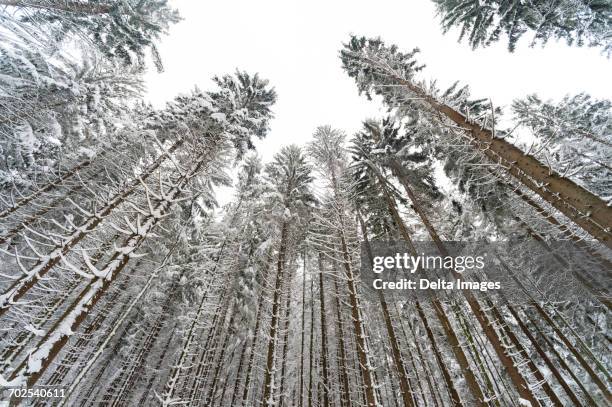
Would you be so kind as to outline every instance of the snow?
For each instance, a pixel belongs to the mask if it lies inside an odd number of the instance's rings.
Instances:
[[[223,123],[227,122],[226,115],[223,113],[212,113],[210,117],[215,120],[219,122]]]
[[[3,387],[19,387],[23,385],[24,381],[24,379],[19,377],[15,379],[11,380],[6,380],[2,374],[0,374],[0,388]],[[0,406],[2,405],[1,403]]]
[[[30,332],[37,336],[44,336],[44,331],[40,329],[35,328],[33,325],[29,324],[28,324],[24,326],[24,328],[25,330]]]
[[[519,406],[524,407],[530,407],[533,405],[528,401],[524,399],[520,398],[519,397],[518,403],[519,401]]]
[[[80,147],[78,150],[79,154],[83,155],[89,158],[91,158],[95,156],[95,152],[93,149],[84,147]]]

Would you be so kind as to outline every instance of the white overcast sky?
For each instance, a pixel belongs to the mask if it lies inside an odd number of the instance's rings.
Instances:
[[[159,108],[179,93],[186,93],[196,85],[205,90],[211,87],[210,77],[240,69],[267,77],[278,92],[270,134],[256,145],[260,154],[266,161],[284,144],[307,142],[317,126],[327,124],[345,130],[349,135],[359,129],[364,118],[380,116],[383,112],[378,104],[358,95],[354,82],[342,71],[338,54],[342,43],[347,41],[350,33],[369,36],[379,36],[388,43],[394,43],[404,50],[420,47],[419,61],[427,65],[422,77],[439,81],[440,87],[445,87],[457,80],[472,87],[472,96],[491,98],[496,106],[507,106],[513,99],[537,92],[544,99],[558,99],[565,95],[585,91],[598,98],[612,98],[612,62],[600,54],[598,49],[568,47],[564,44],[552,42],[545,47],[527,48],[528,37],[522,38],[516,53],[507,52],[506,43],[501,42],[489,48],[473,51],[466,43],[457,43],[457,32],[442,34],[432,0],[363,1],[359,0],[261,1],[224,0],[220,1],[175,0],[170,3],[179,10],[184,20],[171,27],[169,35],[163,38],[159,47],[165,66],[165,73],[149,72],[146,77],[148,92],[146,98]]]

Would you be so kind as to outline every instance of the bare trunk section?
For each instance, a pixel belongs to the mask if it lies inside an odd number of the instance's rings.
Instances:
[[[387,303],[381,290],[378,290],[379,301],[388,338],[391,345],[392,355],[396,371],[398,375],[400,383],[400,390],[402,397],[404,407],[413,407],[415,404],[413,397],[413,391],[410,385],[406,372],[405,363],[401,354],[400,348],[395,330],[393,326]],[[365,223],[359,211],[357,215],[366,247],[371,265],[373,261],[371,246],[368,237]],[[399,217],[394,205],[390,204],[389,209],[395,210],[395,216]],[[391,199],[387,195],[385,190],[386,199]],[[401,227],[404,227],[403,222],[401,222]]]
[[[323,380],[322,384],[323,390],[323,406],[326,407],[330,406],[329,397],[329,392],[330,386],[328,374],[328,362],[327,335],[326,331],[327,329],[325,304],[324,285],[323,273],[324,269],[322,254],[320,252],[318,257],[319,275],[319,292],[321,331],[321,360]]]
[[[265,283],[267,278],[269,265],[267,263],[266,266],[263,277],[263,282],[262,291],[260,294],[258,301],[255,321],[255,325],[253,330],[251,347],[246,372],[245,383],[244,383],[241,406],[245,407],[247,406],[254,359],[257,347],[262,316],[264,301]]]
[[[305,320],[306,300],[305,296],[306,290],[306,279],[307,261],[307,257],[306,250],[304,250],[303,257],[303,268],[302,291],[302,309],[301,332],[301,350],[300,355],[299,388],[299,396],[298,407],[303,407],[304,378],[304,357],[305,329]]]
[[[349,300],[351,308],[351,314],[356,341],[357,350],[360,368],[363,377],[366,402],[368,407],[375,407],[379,404],[375,393],[375,386],[366,343],[365,333],[358,300],[354,273],[353,273],[351,261],[345,239],[342,233],[340,237],[341,243],[341,248],[343,259],[349,294]]]
[[[249,339],[247,335],[242,344],[242,347],[236,372],[236,376],[234,382],[233,390],[230,405],[232,406],[236,406],[236,400],[239,392],[241,379],[241,374],[246,354],[247,349],[249,345]],[[226,380],[229,380],[229,375],[230,373],[228,369],[228,376]]]
[[[345,341],[344,326],[342,316],[341,303],[338,285],[338,278],[334,278],[334,292],[336,307],[336,328],[338,333],[337,344],[339,351],[339,362],[341,385],[341,390],[342,392],[340,397],[341,403],[341,407],[349,407],[351,402],[350,393],[350,386],[348,377],[346,360],[347,360],[345,345]]]
[[[265,373],[264,380],[264,389],[261,404],[264,406],[268,406],[272,407],[274,405],[272,384],[275,371],[274,371],[276,344],[276,338],[278,329],[281,289],[283,281],[288,241],[289,226],[285,220],[281,227],[281,237],[277,263],[277,268],[273,298],[272,317],[269,334],[269,339],[267,352]]]
[[[291,304],[290,302],[291,296],[288,288],[287,291],[287,296],[285,306],[285,320],[283,340],[282,367],[281,365],[281,381],[279,391],[280,396],[279,399],[279,407],[283,407],[285,399],[284,389],[286,378],[286,373],[287,357],[289,345],[289,335],[290,313]]]
[[[310,327],[309,350],[309,369],[308,400],[308,407],[313,407],[313,385],[314,355],[314,323],[315,319],[314,306],[314,296],[313,289],[314,283],[312,278],[310,284],[311,311],[310,319],[311,321]]]

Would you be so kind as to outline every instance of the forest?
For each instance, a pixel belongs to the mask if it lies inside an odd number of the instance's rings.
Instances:
[[[612,102],[581,93],[551,101],[532,93],[503,110],[487,98],[475,98],[460,79],[449,88],[439,88],[416,49],[402,49],[380,38],[349,35],[338,47],[337,62],[362,96],[385,107],[385,116],[359,119],[363,128],[352,135],[325,122],[313,130],[309,143],[277,145],[273,159],[264,161],[254,147],[272,128],[277,91],[264,74],[239,70],[213,77],[213,88],[179,95],[159,109],[145,99],[144,72],[165,69],[157,44],[184,17],[165,0],[0,0],[0,406],[205,406],[278,407],[607,406],[612,404],[610,309],[612,262]],[[441,31],[461,32],[459,45],[479,48],[503,41],[513,53],[519,40],[541,48],[552,41],[599,49],[603,61],[612,53],[612,4],[606,0],[434,0]],[[503,290],[423,297],[366,288],[364,270],[392,241],[416,257],[425,243],[435,255],[448,256],[456,244],[496,245],[495,262],[519,288],[522,300],[512,300]],[[232,200],[220,205],[217,194],[219,187],[232,187]]]

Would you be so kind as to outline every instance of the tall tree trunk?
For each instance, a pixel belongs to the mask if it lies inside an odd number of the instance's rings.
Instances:
[[[510,186],[513,192],[526,203],[531,206],[546,220],[551,224],[557,226],[563,235],[565,237],[571,240],[580,248],[594,257],[609,269],[612,269],[612,262],[605,258],[598,252],[594,250],[585,243],[581,237],[573,233],[566,225],[562,224],[551,214],[547,211],[539,204],[518,188]]]
[[[308,401],[308,407],[313,407],[313,385],[314,355],[314,323],[315,319],[314,304],[314,295],[313,290],[314,282],[311,277],[310,284],[311,312],[310,318],[311,322],[310,326],[309,349],[309,368]]]
[[[259,296],[255,320],[255,325],[253,329],[251,348],[249,354],[249,358],[246,370],[246,375],[244,384],[241,404],[243,407],[247,407],[250,388],[253,365],[259,338],[259,334],[263,312],[265,287],[269,265],[266,264],[264,273],[262,290]]]
[[[281,379],[279,391],[279,407],[283,407],[284,405],[285,396],[284,392],[285,390],[287,357],[289,345],[289,337],[290,315],[290,311],[291,305],[290,301],[291,297],[288,287],[286,297],[287,295],[285,306],[285,320],[283,340],[283,355],[282,353]]]
[[[340,207],[338,212],[339,230],[338,236],[340,245],[340,250],[342,257],[342,264],[344,268],[344,273],[347,280],[347,286],[349,294],[349,301],[351,308],[351,314],[356,342],[356,349],[358,356],[360,368],[364,385],[364,390],[367,407],[374,407],[378,405],[378,400],[376,394],[376,387],[370,362],[370,358],[366,342],[365,331],[361,313],[351,255],[345,238],[346,226],[345,212],[346,208]],[[338,203],[342,204],[344,199],[340,193],[340,187],[335,168],[332,163],[330,170],[330,175],[333,194]]]
[[[182,399],[187,392],[189,392],[188,401],[192,401],[199,397],[201,397],[204,391],[204,387],[212,366],[216,352],[219,347],[217,341],[221,340],[222,330],[228,315],[231,311],[230,300],[231,302],[231,296],[226,284],[219,295],[218,305],[215,310],[205,341],[199,346],[200,350],[199,358],[196,362],[197,352],[195,352],[191,362],[186,362],[192,364],[187,370],[186,378],[177,396]]]
[[[352,261],[348,252],[348,248],[341,230],[341,248],[343,259],[343,265],[345,269],[349,294],[349,300],[351,308],[351,316],[355,333],[356,343],[359,362],[361,371],[363,376],[366,401],[368,407],[377,407],[378,401],[374,391],[376,387],[374,381],[371,368],[370,360],[366,343],[365,334],[356,287],[355,276],[352,269]]]
[[[263,395],[261,403],[264,406],[268,406],[272,407],[274,403],[273,399],[274,397],[272,385],[273,377],[275,373],[274,369],[275,361],[276,339],[278,328],[280,305],[281,289],[284,278],[284,272],[288,242],[289,226],[285,220],[281,227],[281,231],[280,244],[277,262],[277,268],[273,298],[272,318],[270,327],[266,361],[266,365],[264,377],[264,386]]]
[[[522,331],[529,340],[548,368],[564,390],[565,392],[572,401],[573,405],[577,407],[581,407],[582,403],[575,394],[552,361],[544,351],[522,320],[522,319],[510,304],[506,304],[507,308],[518,324]],[[563,404],[557,399],[554,403]],[[537,367],[530,366],[532,370]],[[539,378],[539,380],[543,380],[543,378]],[[553,401],[555,400],[551,397]]]
[[[240,389],[241,375],[242,369],[246,355],[246,351],[249,345],[249,337],[245,337],[243,342],[235,377],[232,395],[230,403],[231,406],[236,406],[236,401]],[[226,380],[229,380],[230,371],[228,370],[228,376]]]
[[[298,407],[303,407],[304,378],[304,360],[305,328],[305,320],[306,300],[305,296],[306,290],[306,281],[307,261],[307,257],[306,250],[304,250],[303,257],[303,268],[302,291],[302,307],[301,330],[301,345],[300,360],[299,383]]]
[[[24,219],[7,231],[4,235],[0,236],[0,245],[3,244],[15,236],[24,229],[29,226],[36,221],[41,219],[47,213],[52,210],[63,201],[71,194],[76,192],[83,188],[83,185],[79,185],[67,191],[66,195],[56,199],[52,202],[42,207],[37,211],[33,214]]]
[[[337,346],[339,350],[339,354],[340,364],[339,362],[341,385],[342,390],[341,397],[341,407],[349,407],[351,402],[350,393],[350,386],[349,382],[346,362],[347,358],[345,347],[345,342],[344,327],[342,318],[343,312],[342,312],[340,296],[338,285],[338,279],[337,276],[334,280],[334,293],[336,306],[337,334]],[[335,265],[334,263],[335,271],[338,272],[336,263]]]
[[[163,346],[163,349],[159,356],[155,365],[152,372],[159,372],[162,368],[163,362],[170,349],[176,332],[178,327],[176,321],[172,327],[169,334],[166,342]],[[157,377],[155,373],[153,373],[149,378],[146,385],[144,390],[138,402],[138,406],[142,406],[147,405],[146,402],[149,395],[153,386],[154,382]]]
[[[404,407],[413,407],[415,404],[413,398],[413,391],[410,385],[407,374],[404,361],[399,347],[398,339],[393,326],[387,303],[381,290],[377,290],[381,309],[388,339],[391,345],[392,355],[396,371],[398,375],[400,383],[400,390],[402,397]],[[363,241],[367,248],[367,253],[369,257],[370,265],[373,261],[372,252],[364,221],[358,209],[357,214],[362,234]],[[389,208],[395,210],[395,214],[399,217],[394,205],[390,205]],[[397,224],[405,229],[403,222]]]
[[[33,332],[23,331],[17,337],[12,345],[4,349],[0,355],[0,359],[3,362],[3,366],[0,366],[0,373],[3,373],[10,365],[13,359],[26,349],[30,341],[34,336]],[[69,297],[78,286],[81,281],[74,279],[66,288],[61,296],[57,297],[54,301],[45,308],[44,312],[37,316],[37,320],[40,321],[40,326],[49,321],[56,312]],[[99,248],[94,254],[91,259],[91,263],[96,266],[106,251],[119,236],[115,235]]]
[[[435,313],[443,328],[448,339],[450,345],[461,368],[462,374],[466,380],[468,387],[476,402],[483,404],[484,396],[473,372],[469,365],[469,361],[445,312],[439,300],[435,299],[432,302]],[[378,169],[373,166],[372,168],[380,182],[382,191],[390,213],[399,230],[400,234],[413,256],[418,256],[417,250],[407,229],[404,222],[400,216],[395,202],[389,193],[386,187],[386,181]],[[458,398],[458,394],[453,394],[454,385],[450,388],[454,403],[460,403],[460,399]]]
[[[321,361],[322,369],[323,405],[325,407],[329,407],[330,403],[329,398],[329,392],[330,386],[328,368],[329,364],[328,360],[327,337],[327,328],[325,302],[324,280],[323,278],[324,268],[322,256],[324,256],[320,252],[318,257],[319,275],[319,289],[321,333]]]
[[[210,406],[213,402],[214,397],[217,387],[217,383],[220,376],[221,369],[224,365],[225,356],[225,352],[227,349],[231,335],[231,330],[234,323],[236,313],[230,308],[231,315],[225,333],[223,341],[220,348],[220,353],[217,359],[212,382],[204,402],[206,406]],[[223,321],[226,320],[224,316]]]

